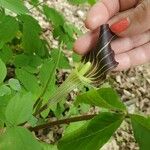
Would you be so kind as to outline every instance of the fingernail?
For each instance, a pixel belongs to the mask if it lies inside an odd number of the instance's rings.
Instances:
[[[120,33],[124,31],[129,27],[130,23],[129,19],[128,18],[124,18],[126,19],[123,19],[111,25],[110,28],[112,31],[112,32],[116,33]]]

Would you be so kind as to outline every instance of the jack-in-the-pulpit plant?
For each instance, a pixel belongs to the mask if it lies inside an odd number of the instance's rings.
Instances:
[[[41,108],[40,112],[47,108],[49,105],[53,105],[54,103],[58,103],[64,95],[68,94],[70,91],[77,87],[81,85],[88,85],[99,86],[103,81],[106,77],[107,73],[114,69],[118,64],[115,60],[114,56],[114,52],[111,48],[110,42],[116,37],[111,31],[108,24],[105,24],[100,27],[100,31],[96,47],[91,50],[86,54],[83,56],[81,62],[76,65],[69,76],[63,84],[57,89],[56,93],[52,96],[47,104]]]
[[[29,150],[33,149],[38,150],[99,150],[110,138],[121,125],[125,121],[131,122],[135,138],[141,150],[149,150],[150,146],[150,117],[128,111],[128,105],[134,104],[135,100],[130,100],[128,103],[121,101],[120,97],[114,89],[109,86],[100,86],[106,77],[107,73],[116,67],[118,63],[114,60],[114,53],[110,45],[111,41],[117,37],[110,31],[109,26],[105,24],[101,26],[96,46],[93,48],[79,60],[79,56],[72,52],[66,50],[72,50],[76,36],[80,35],[81,31],[65,18],[62,12],[57,10],[58,1],[54,4],[57,9],[53,8],[53,3],[48,0],[0,0],[0,150]],[[75,65],[67,79],[64,79],[65,74],[63,71],[62,79],[58,76],[62,69],[70,69],[71,65],[68,58],[68,53]],[[84,3],[94,4],[97,0],[67,0],[68,2],[77,4]],[[74,97],[72,102],[72,94],[68,95],[71,97],[66,98],[67,94],[76,88],[80,88],[80,92]],[[50,38],[52,37],[58,42],[58,46],[54,48]],[[40,24],[41,17],[46,21],[45,26],[42,22],[42,28]],[[58,87],[60,80],[64,82]],[[39,14],[39,19],[36,15]],[[68,98],[68,101],[63,101]]]

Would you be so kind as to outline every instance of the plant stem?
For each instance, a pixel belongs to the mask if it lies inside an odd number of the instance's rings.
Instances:
[[[81,83],[81,82],[77,74],[73,72],[73,73],[69,75],[70,76],[66,79],[67,80],[63,82],[57,90],[52,96],[48,102],[47,104],[46,104],[37,111],[34,115],[40,114],[40,113],[48,108],[48,107],[57,103],[70,92],[74,89],[78,87]]]
[[[38,130],[46,128],[51,126],[64,124],[68,124],[74,122],[82,121],[87,120],[89,120],[96,116],[98,114],[93,114],[89,115],[86,115],[74,117],[63,119],[51,122],[49,122],[45,124],[40,125],[35,127],[29,127],[29,130],[32,131],[38,131]]]

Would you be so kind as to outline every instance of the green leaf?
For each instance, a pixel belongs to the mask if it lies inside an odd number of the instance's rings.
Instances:
[[[0,41],[0,49],[2,49],[4,45],[4,42],[2,41]]]
[[[0,129],[4,127],[4,123],[0,118]]]
[[[42,98],[43,100],[43,104],[47,103],[47,102],[53,93],[55,92],[56,88],[55,81],[56,83],[56,64],[51,60],[46,60],[43,64],[40,70],[39,75],[39,79],[41,83],[43,92]]]
[[[70,132],[63,137],[58,144],[58,149],[61,150],[77,150],[75,149],[82,150],[98,150],[107,142],[123,121],[124,117],[123,115],[110,113],[101,113],[101,114],[95,117],[90,121],[89,121],[82,126],[78,129],[74,131]]]
[[[14,17],[6,16],[0,14],[0,21],[1,19],[0,24],[0,41],[5,43],[11,41],[15,36],[18,30],[18,24]]]
[[[0,106],[0,125],[1,123],[0,128],[3,128],[5,121],[6,123],[5,114],[5,108]]]
[[[9,47],[5,45],[4,45],[2,49],[0,51],[0,58],[1,58],[3,62],[8,63],[12,57],[13,55],[12,50],[9,48],[11,47]]]
[[[4,124],[5,118],[5,109],[0,107],[0,128],[2,128]]]
[[[42,64],[42,60],[41,59],[38,55],[34,55],[30,54],[31,55],[23,54],[18,54],[20,55],[16,55],[14,61],[15,62],[13,62],[16,67],[28,67],[26,66],[31,67],[37,67],[41,65]]]
[[[33,94],[37,95],[37,97],[40,93],[39,94],[40,89],[37,78],[32,74],[27,72],[28,71],[26,71],[22,69],[16,69],[16,73],[17,79],[19,79],[21,83],[22,83],[26,90],[32,93]]]
[[[53,8],[49,8],[49,7],[45,5],[43,8],[44,10],[44,12],[48,20],[54,25],[53,28],[54,28],[53,33],[54,38],[57,38],[58,39],[60,43],[65,43],[65,44],[67,47],[67,49],[72,49],[74,41],[75,41],[74,36],[74,34],[78,34],[79,33],[77,29],[74,25],[67,23],[67,22],[64,17],[64,16]]]
[[[51,107],[51,109],[56,117],[56,118],[61,119],[61,118],[63,115],[62,116],[63,113],[66,109],[64,105],[64,102],[62,98],[62,101],[60,103],[56,104],[56,108],[55,106]]]
[[[21,90],[21,86],[18,80],[16,79],[12,79],[14,78],[10,79],[9,79],[8,83],[11,88],[16,91],[20,91]]]
[[[28,56],[30,60],[29,65],[32,67],[37,67],[41,65],[42,63],[42,59],[37,55],[30,55]]]
[[[6,122],[5,112],[6,108],[6,107],[8,104],[12,96],[13,95],[3,95],[5,96],[0,96],[0,120],[2,123]]]
[[[14,12],[15,13],[20,14],[24,14],[28,13],[28,10],[24,5],[22,0],[0,0],[0,6],[4,8],[8,9]]]
[[[74,105],[70,106],[70,107],[69,111],[65,113],[65,116],[68,117],[75,115],[80,115],[79,109]]]
[[[29,120],[32,114],[33,104],[33,95],[32,97],[31,93],[28,93],[23,95],[17,94],[11,99],[6,108],[5,116],[6,116],[7,121],[12,125],[18,125],[25,122]]]
[[[23,45],[25,52],[30,53],[31,53],[35,52],[41,56],[43,56],[45,52],[42,50],[44,50],[43,47],[43,43],[41,39],[40,38],[41,28],[38,23],[33,17],[25,15],[23,15],[19,18],[23,21]],[[32,35],[31,33],[32,31]]]
[[[56,84],[55,86],[56,80],[56,70],[58,65],[60,61],[61,55],[60,50],[59,53],[57,57],[55,59],[55,63],[53,60],[49,60],[43,64],[42,68],[41,68],[39,76],[42,83],[43,82],[45,85],[43,87],[42,97],[43,101],[43,104],[46,103],[55,91],[56,89]],[[47,110],[46,113],[42,113],[42,114],[45,118],[49,110]]]
[[[60,55],[59,61],[57,65],[58,68],[61,69],[65,69],[63,68],[68,69],[70,68],[69,62],[67,58],[61,50],[61,53],[59,49],[52,49],[51,53],[51,57],[52,57],[55,63],[56,63],[58,56]]]
[[[55,76],[56,72],[54,71],[56,71],[54,67],[55,67],[55,64],[53,60],[45,60],[44,63],[43,63],[39,73],[39,78],[41,83],[43,87],[47,84],[48,80],[52,80],[50,79],[48,78],[51,78],[53,76]]]
[[[11,91],[9,87],[5,85],[1,85],[3,86],[0,86],[0,96],[9,95],[11,94]]]
[[[61,15],[62,14],[58,12],[58,11],[53,8],[47,7],[49,6],[44,5],[43,7],[44,13],[49,21],[52,22],[53,25],[56,26],[63,25],[65,21],[64,17]]]
[[[82,35],[83,34],[82,31],[73,24],[69,24],[69,27],[72,28],[73,32],[74,30],[74,34],[78,35]]]
[[[126,110],[126,108],[119,96],[116,91],[112,88],[108,88],[110,87],[106,88],[100,88],[98,91],[99,95],[106,101],[107,101],[108,104],[117,109],[122,110]]]
[[[36,68],[28,65],[28,66],[23,67],[23,69],[29,73],[34,74],[38,74],[39,70],[38,71],[38,67]]]
[[[13,62],[16,67],[23,67],[28,65],[30,61],[29,56],[24,54],[18,54],[20,55],[16,55],[14,59],[14,62]]]
[[[64,30],[68,35],[69,36],[72,38],[74,33],[74,30],[72,25],[65,23],[64,22],[63,27]]]
[[[74,5],[84,4],[85,3],[90,3],[88,4],[93,5],[98,1],[96,0],[69,0],[67,1]]]
[[[68,0],[68,2],[70,2],[72,4],[76,5],[83,4],[87,2],[87,0]]]
[[[80,103],[80,113],[88,113],[91,107],[90,105],[82,103],[81,105]]]
[[[141,150],[149,150],[150,146],[150,139],[149,141],[150,137],[150,119],[148,116],[147,118],[142,116],[136,115],[131,115],[132,126],[133,128],[135,138],[139,145],[140,149]]]
[[[72,134],[72,133],[77,131],[79,129],[83,127],[86,123],[86,121],[82,121],[78,122],[70,123],[67,128],[66,127],[63,134],[65,134],[62,136],[67,136],[68,134]]]
[[[81,56],[77,55],[79,54],[73,53],[72,56],[74,62],[79,62],[81,60]]]
[[[125,111],[126,109],[125,105],[122,103],[119,97],[115,91],[111,88],[101,88],[98,90],[93,89],[85,93],[78,96],[77,95],[77,99],[75,103],[83,103],[90,104],[96,106],[103,107],[109,109],[113,109],[118,110]]]
[[[28,123],[32,126],[30,127],[35,127],[37,125],[38,119],[32,115],[28,121]]]
[[[44,105],[49,99],[55,91],[57,87],[55,84],[56,81],[55,76],[52,76],[51,81],[50,81],[44,94],[42,97],[44,101],[43,102]]]
[[[73,37],[69,37],[71,36],[68,34],[69,33],[65,31],[66,29],[65,30],[63,26],[58,26],[54,28],[53,34],[54,38],[58,38],[58,39],[60,43],[65,43],[68,49],[72,49],[74,41],[75,41]]]
[[[98,0],[88,0],[88,2],[90,5],[94,5],[97,1]]]
[[[8,104],[9,102],[11,97],[13,96],[11,95],[7,95],[3,96],[0,96],[0,110],[3,106],[4,109]]]
[[[5,65],[1,59],[0,60],[0,71],[1,69],[0,78],[0,82],[1,84],[4,80],[7,74],[7,69]]]
[[[0,134],[0,149],[3,150],[34,150],[32,149],[37,150],[42,150],[41,144],[38,142],[28,130],[22,127],[15,127],[11,128],[7,128],[5,134],[4,132],[1,136]]]
[[[45,143],[41,143],[41,145],[43,149],[41,150],[58,150],[56,145],[47,144]]]

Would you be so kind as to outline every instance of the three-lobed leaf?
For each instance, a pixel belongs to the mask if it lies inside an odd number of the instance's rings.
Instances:
[[[42,150],[41,144],[38,142],[28,130],[22,127],[15,127],[11,128],[6,128],[6,132],[0,135],[0,149],[3,150],[34,150],[32,149],[37,150]]]
[[[78,149],[79,150],[90,150],[94,149],[95,150],[99,150],[110,138],[120,125],[122,122],[124,118],[124,116],[120,114],[106,113],[102,113],[100,114],[92,119],[93,120],[89,121],[82,126],[78,129],[76,130],[71,132],[71,131],[67,134],[65,134],[63,138],[59,141],[58,145],[58,149],[61,150],[70,150],[70,149],[74,150]]]
[[[150,146],[150,119],[148,116],[147,118],[139,115],[131,115],[132,128],[133,128],[135,138],[139,145],[140,149],[141,150],[149,150]]]

